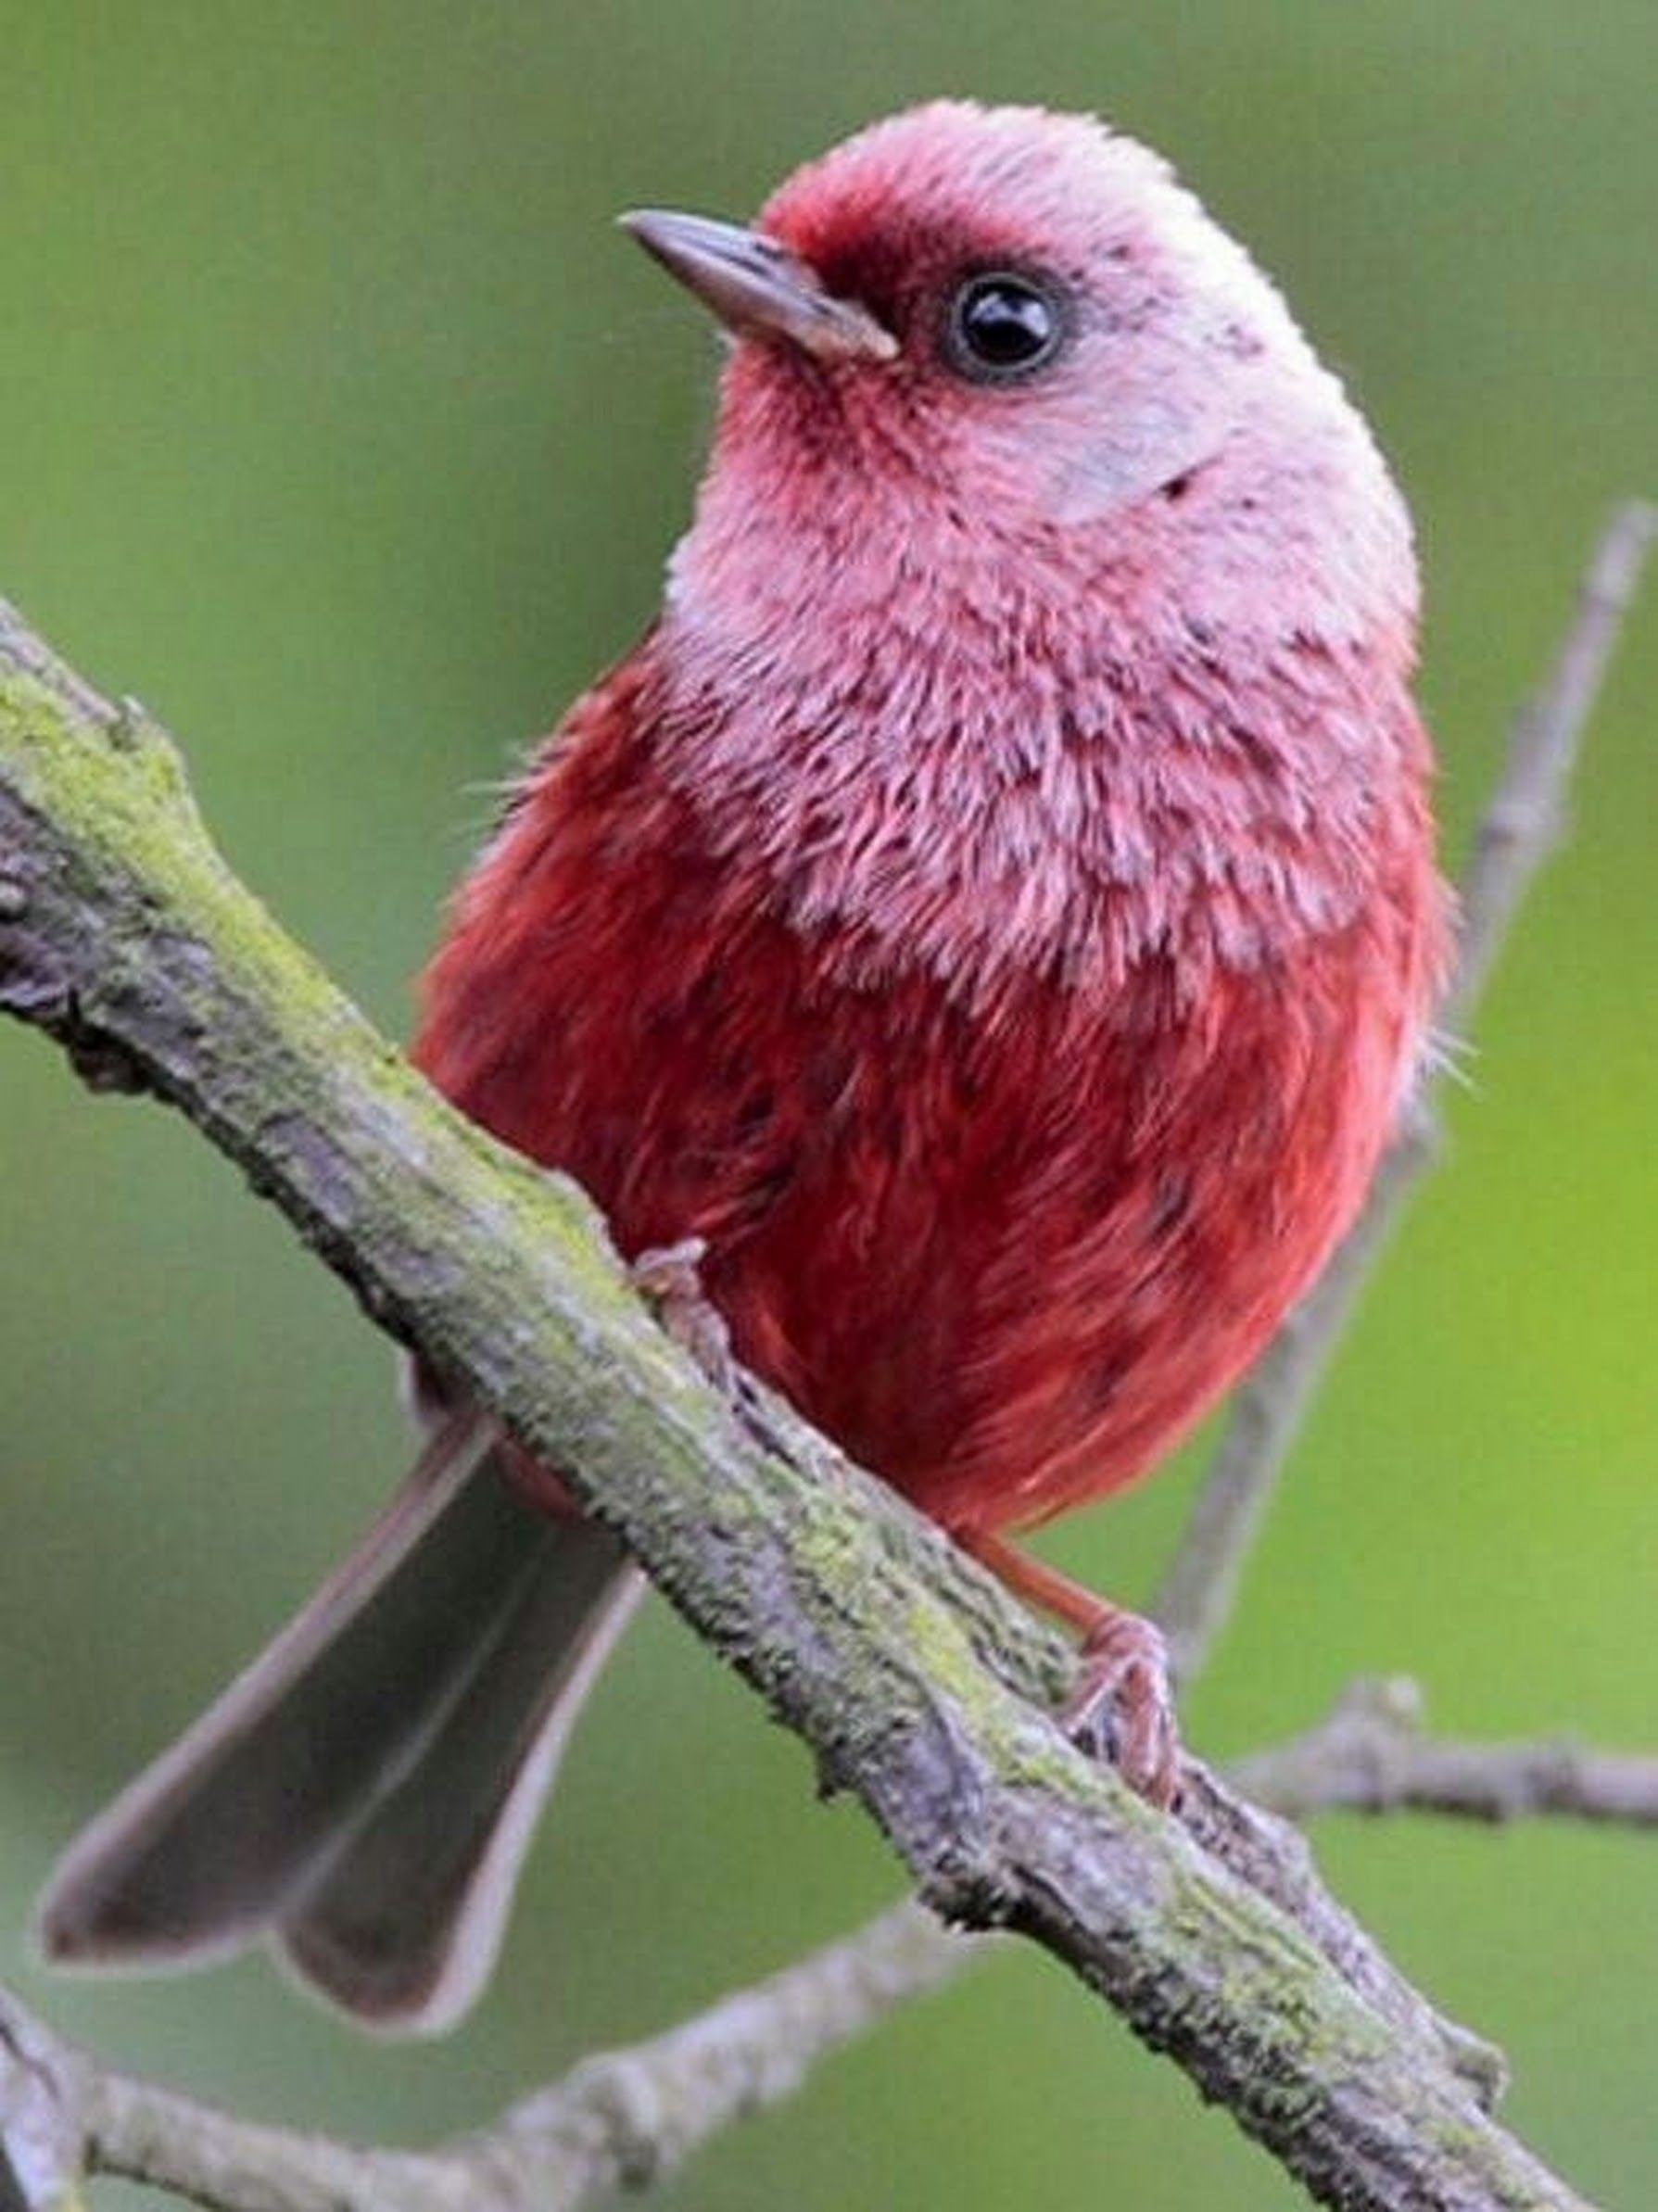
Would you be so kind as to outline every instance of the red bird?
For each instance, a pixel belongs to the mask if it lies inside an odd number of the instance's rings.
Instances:
[[[1146,1471],[1257,1355],[1357,1210],[1418,1060],[1448,932],[1426,794],[1431,753],[1411,699],[1416,591],[1408,519],[1366,428],[1264,277],[1152,154],[1091,120],[949,103],[880,123],[793,176],[750,231],[678,213],[635,214],[628,227],[731,333],[714,456],[656,626],[564,719],[460,894],[427,982],[417,1058],[448,1095],[509,1144],[580,1179],[633,1257],[700,1239],[702,1285],[743,1361],[1022,1591],[1082,1631],[1084,1662],[1071,1721],[1102,1729],[1133,1782],[1166,1801],[1176,1750],[1157,1632],[1016,1552],[1006,1538]],[[42,1912],[48,1950],[89,1963],[184,1964],[266,1938],[328,1997],[375,2025],[432,2030],[455,2019],[488,1975],[527,1838],[576,1709],[639,1586],[620,1548],[474,1410],[435,1405],[427,1453],[365,1543],[263,1659],[68,1854]]]

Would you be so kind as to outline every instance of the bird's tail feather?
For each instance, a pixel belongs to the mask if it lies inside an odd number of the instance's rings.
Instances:
[[[52,1959],[99,1968],[187,1967],[269,1939],[304,1979],[366,2024],[399,2032],[438,2032],[475,1998],[494,1961],[523,1853],[577,1710],[642,1586],[615,1539],[592,1522],[542,1517],[522,1505],[497,1471],[488,1422],[466,1411],[447,1417],[390,1505],[322,1590],[204,1716],[80,1838],[58,1865],[38,1913],[39,1938]]]

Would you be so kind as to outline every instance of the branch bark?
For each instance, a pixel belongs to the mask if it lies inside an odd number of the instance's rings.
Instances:
[[[383,1324],[496,1410],[530,1447],[570,1472],[588,1504],[620,1531],[678,1607],[814,1748],[828,1784],[857,1790],[937,1910],[969,1926],[1018,1928],[1063,1958],[1327,2203],[1376,2207],[1578,2202],[1480,2109],[1493,2086],[1490,2054],[1439,2020],[1318,1885],[1298,1839],[1190,1767],[1187,1829],[1160,1819],[1076,1753],[1031,1700],[1050,1700],[1067,1672],[1064,1650],[932,1529],[772,1399],[728,1404],[664,1338],[632,1293],[582,1194],[500,1150],[433,1094],[231,878],[200,827],[171,743],[138,707],[111,708],[0,609],[0,1005],[57,1035],[95,1085],[152,1091],[178,1105],[272,1196]],[[389,2161],[378,2198],[335,2194],[332,2203],[411,2203],[424,2162],[312,2145],[317,2156]],[[257,2175],[234,2204],[272,2204]]]

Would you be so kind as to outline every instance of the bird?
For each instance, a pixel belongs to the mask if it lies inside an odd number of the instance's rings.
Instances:
[[[1158,1631],[1021,1550],[1017,1536],[1153,1469],[1259,1354],[1354,1218],[1423,1060],[1450,933],[1432,810],[1433,751],[1413,696],[1419,590],[1409,515],[1369,428],[1269,280],[1157,154],[1094,116],[944,99],[872,124],[792,174],[749,226],[655,208],[622,219],[639,245],[714,315],[726,345],[711,459],[649,633],[575,703],[515,784],[425,972],[415,1060],[442,1093],[505,1144],[585,1185],[640,1281],[716,1317],[731,1355],[1079,1640],[1078,1686],[1061,1718],[1160,1806],[1178,1791],[1179,1737]],[[346,1563],[238,1681],[64,1855],[36,1919],[48,1957],[90,1967],[194,1966],[263,1942],[312,1990],[370,2029],[436,2034],[466,2014],[496,1963],[520,1865],[576,1712],[643,1587],[620,1542],[481,1409],[415,1367],[411,1391],[427,1439],[412,1473]]]

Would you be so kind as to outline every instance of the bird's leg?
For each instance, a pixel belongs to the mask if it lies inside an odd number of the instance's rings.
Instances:
[[[1171,1807],[1178,1795],[1181,1750],[1165,1640],[1154,1623],[1115,1604],[995,1536],[975,1532],[957,1535],[957,1541],[1021,1599],[1080,1632],[1079,1666],[1074,1687],[1058,1717],[1068,1735],[1084,1750],[1115,1764],[1130,1787],[1159,1807]]]
[[[694,1360],[710,1381],[727,1396],[734,1395],[737,1373],[728,1325],[704,1294],[700,1270],[708,1249],[703,1237],[692,1235],[667,1245],[652,1246],[639,1254],[629,1265],[628,1275],[636,1289],[652,1304],[664,1329]]]

